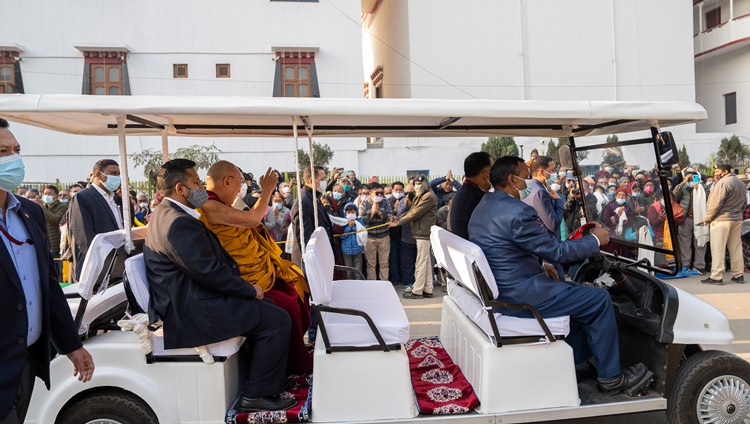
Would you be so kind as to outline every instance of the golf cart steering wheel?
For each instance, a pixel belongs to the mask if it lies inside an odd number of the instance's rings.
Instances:
[[[577,229],[569,235],[568,240],[576,240],[588,235],[592,233],[593,229],[597,227],[597,222],[588,222]]]

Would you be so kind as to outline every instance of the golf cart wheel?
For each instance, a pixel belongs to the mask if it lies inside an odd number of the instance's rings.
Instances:
[[[690,356],[680,367],[668,400],[667,416],[670,423],[677,424],[712,423],[721,424],[744,424],[750,421],[750,364],[734,355],[723,351],[703,351]]]
[[[56,420],[56,424],[158,424],[158,419],[149,406],[141,399],[129,392],[113,390],[114,391],[100,391],[84,397],[76,401],[64,410]]]

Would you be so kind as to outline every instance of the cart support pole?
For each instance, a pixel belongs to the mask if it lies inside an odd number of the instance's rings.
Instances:
[[[313,129],[312,125],[305,119],[303,119],[303,124],[304,122],[306,132],[308,136],[308,142],[310,162],[311,173],[312,177],[313,197],[313,206],[315,230],[318,226],[318,219],[317,194],[316,196],[317,189],[316,180],[317,174],[315,170],[315,167],[313,155],[313,144],[312,133]]]
[[[135,248],[132,241],[131,230],[130,197],[129,196],[129,178],[127,156],[126,139],[125,124],[126,120],[125,115],[118,115],[117,118],[119,146],[119,158],[121,173],[122,206],[123,222],[123,226],[125,234],[125,241],[124,248],[129,255]]]
[[[295,143],[295,148],[294,152],[296,172],[297,188],[298,213],[299,221],[299,234],[300,254],[304,254],[305,250],[304,229],[304,225],[302,205],[302,179],[300,174],[299,155],[298,129],[297,124],[296,117],[292,115],[293,127],[293,135]]]
[[[165,163],[169,160],[168,145],[168,133],[166,127],[162,132],[162,151],[163,163]]]

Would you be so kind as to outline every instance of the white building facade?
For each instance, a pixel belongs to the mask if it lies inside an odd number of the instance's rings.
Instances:
[[[564,2],[554,0],[468,1],[418,0],[223,1],[218,3],[193,0],[74,1],[6,0],[0,2],[0,15],[6,18],[0,29],[0,85],[5,92],[46,93],[153,95],[295,96],[539,100],[695,100],[696,94],[692,6],[680,0],[579,0]],[[464,156],[478,149],[484,139],[350,139],[317,139],[330,145],[335,154],[331,165],[353,169],[364,175],[404,175],[408,171],[427,171],[436,176],[450,169],[460,175]],[[84,180],[96,159],[117,156],[116,139],[73,136],[16,125],[12,126],[23,146],[29,181]],[[187,145],[213,143],[223,152],[218,155],[256,173],[269,166],[285,171],[294,169],[293,141],[278,139],[211,139],[171,138],[171,150]],[[137,136],[129,140],[129,151],[160,148],[160,139]],[[545,148],[541,140],[520,140],[526,157],[533,147]],[[686,138],[695,137],[694,125],[675,130]],[[136,180],[142,173],[135,168],[130,177]]]

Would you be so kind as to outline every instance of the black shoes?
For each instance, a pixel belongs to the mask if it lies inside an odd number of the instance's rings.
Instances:
[[[599,378],[597,380],[598,387],[601,392],[616,394],[620,392],[624,392],[629,396],[634,396],[640,393],[646,389],[653,379],[654,374],[642,363],[638,363],[622,371],[619,376],[605,379]]]
[[[408,299],[414,299],[431,298],[433,297],[433,293],[429,293],[425,292],[422,294],[416,294],[412,292],[406,292],[404,293],[403,293],[402,297]]]
[[[702,282],[701,283],[707,284],[720,285],[724,285],[723,280],[715,280],[709,277],[700,281]]]
[[[745,283],[744,276],[738,276],[740,277],[735,277],[731,278],[731,281],[739,284],[743,284]]]
[[[278,396],[269,396],[257,398],[247,398],[243,396],[239,400],[237,408],[237,413],[246,413],[262,411],[278,411],[290,409],[292,407],[297,403],[295,398],[283,398],[277,395]]]

